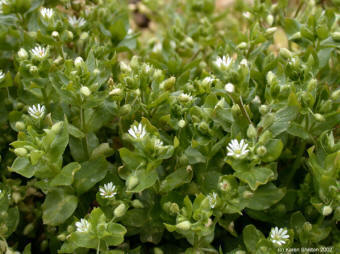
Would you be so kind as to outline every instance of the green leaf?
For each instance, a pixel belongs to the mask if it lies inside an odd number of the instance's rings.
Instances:
[[[187,170],[186,168],[176,169],[173,173],[170,174],[161,182],[160,187],[160,191],[163,192],[169,192],[174,189],[182,185],[191,181],[193,175],[193,171],[191,170]]]
[[[300,125],[294,122],[292,122],[287,130],[287,132],[291,135],[299,137],[306,140],[307,139],[309,138],[309,135],[307,131]]]
[[[9,168],[10,171],[15,172],[27,178],[31,178],[35,173],[36,169],[36,167],[32,166],[30,163],[29,159],[25,157],[17,157],[14,161],[12,165],[13,166]]]
[[[144,158],[139,155],[135,152],[133,152],[126,148],[122,148],[120,149],[119,150],[120,156],[123,161],[128,168],[132,170],[134,170],[139,167],[146,164]]]
[[[256,210],[262,210],[267,209],[273,205],[281,200],[284,196],[286,192],[286,190],[282,188],[283,189],[277,188],[273,183],[269,183],[264,186],[259,187],[254,193],[254,195],[249,199],[245,200],[246,202],[246,206],[251,209]]]
[[[275,118],[274,123],[270,126],[269,130],[272,132],[273,136],[274,137],[280,134],[288,129],[290,124],[290,121],[294,120],[298,114],[299,110],[300,109],[296,106],[286,106],[275,113]]]
[[[96,249],[98,245],[98,239],[93,234],[86,232],[73,232],[70,237],[69,239],[72,244],[73,242],[76,246],[86,248],[91,248]]]
[[[64,186],[71,185],[73,181],[75,173],[81,168],[81,165],[77,162],[71,162],[63,168],[59,174],[53,178],[54,179],[50,182],[50,186]]]
[[[252,253],[254,253],[255,252],[257,243],[261,240],[265,238],[261,231],[257,230],[255,226],[253,225],[247,225],[243,230],[242,234],[244,242],[248,251]]]
[[[233,174],[242,181],[248,183],[249,187],[254,191],[258,188],[258,186],[266,184],[270,180],[274,179],[274,173],[271,169],[264,167],[254,167],[250,169],[245,171],[238,171]]]
[[[74,179],[74,185],[76,189],[78,194],[82,194],[86,192],[91,189],[94,185],[103,179],[106,175],[109,165],[105,158],[101,157],[100,158],[93,160],[91,160],[81,163],[81,169],[76,172]]]
[[[142,169],[140,170],[136,170],[134,174],[138,179],[138,184],[135,185],[132,189],[128,189],[127,192],[134,192],[132,193],[140,192],[154,185],[158,178],[158,175],[156,170],[147,171],[146,169]]]
[[[8,216],[4,222],[2,222],[6,225],[7,229],[6,233],[3,236],[7,238],[8,237],[15,231],[19,223],[20,217],[19,211],[18,207],[12,207],[7,210]]]
[[[124,240],[124,236],[127,232],[126,228],[120,224],[111,222],[111,223],[108,224],[107,231],[110,234],[106,236],[103,239],[109,247],[110,246],[117,246],[123,242]]]
[[[274,161],[279,158],[283,148],[283,144],[281,140],[279,139],[272,139],[265,145],[267,149],[267,153],[260,159],[265,162],[270,162]]]
[[[200,163],[204,163],[206,160],[204,156],[196,149],[195,149],[190,146],[185,150],[184,154],[187,156],[189,163],[189,164],[193,165],[194,164]]]
[[[68,124],[68,131],[70,135],[76,138],[80,139],[85,137],[85,133],[83,133],[80,129],[75,126],[71,124]]]
[[[102,143],[93,150],[91,155],[91,159],[95,159],[101,157],[101,156],[105,157],[105,158],[110,156],[114,154],[114,150],[110,147],[109,143]]]
[[[44,224],[54,226],[59,225],[66,221],[73,213],[77,207],[78,203],[78,198],[75,196],[70,194],[63,189],[59,188],[61,189],[56,189],[48,192],[45,200],[42,206],[43,210],[43,216],[42,216]]]

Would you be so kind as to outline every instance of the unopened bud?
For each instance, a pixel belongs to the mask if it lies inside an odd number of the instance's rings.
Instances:
[[[80,89],[81,94],[82,94],[87,97],[92,94],[91,93],[91,92],[89,88],[85,86],[82,86]]]
[[[117,96],[122,95],[122,91],[123,92],[121,88],[116,88],[112,89],[109,93],[109,95]]]
[[[64,234],[59,234],[57,237],[57,239],[61,241],[65,241],[66,239],[66,235]]]
[[[188,221],[184,221],[182,222],[177,224],[176,226],[178,229],[186,231],[190,229],[191,225],[192,224]]]
[[[242,198],[248,199],[253,197],[254,195],[254,193],[250,191],[244,191],[242,195],[244,197]]]
[[[253,124],[250,124],[248,127],[247,132],[247,136],[250,138],[255,138],[257,135],[257,133],[256,129]]]
[[[311,92],[315,90],[317,86],[317,81],[316,79],[312,79],[308,82],[307,89],[310,93]]]
[[[340,99],[340,89],[333,91],[331,95],[331,98],[335,100],[336,100]]]
[[[232,109],[231,110],[234,117],[236,117],[241,114],[241,110],[238,104],[233,104]]]
[[[61,130],[63,126],[63,122],[57,122],[59,123],[55,123],[52,127],[51,130],[55,133],[57,134],[60,133]]]
[[[163,81],[160,85],[160,87],[161,89],[170,90],[172,89],[176,81],[176,78],[175,77],[171,77]]]
[[[33,75],[38,73],[38,67],[34,65],[32,65],[31,67],[30,65],[29,71],[32,75],[33,73]]]
[[[314,116],[316,120],[320,122],[324,122],[325,121],[325,117],[322,115],[318,113],[315,113]]]
[[[114,216],[116,217],[120,217],[124,216],[127,210],[127,208],[125,204],[120,204],[119,206],[114,209]]]
[[[21,121],[17,121],[19,122],[16,122],[15,126],[17,130],[18,129],[20,131],[24,130],[26,127],[25,123]]]
[[[269,71],[266,76],[267,81],[269,85],[274,85],[272,84],[276,83],[277,79],[275,74],[271,71]]]
[[[185,127],[186,123],[186,121],[182,119],[178,122],[178,126],[181,128]]]
[[[18,57],[20,60],[24,60],[28,58],[28,54],[26,50],[24,48],[20,48],[20,50],[18,52]]]
[[[266,144],[272,137],[272,133],[268,130],[267,130],[260,136],[259,141],[259,143],[262,144]]]
[[[26,235],[27,235],[32,232],[34,228],[34,224],[32,223],[30,223],[26,225],[23,231],[23,234]]]
[[[323,216],[327,216],[331,214],[333,211],[332,207],[328,205],[326,207],[325,205],[322,209],[322,212]]]
[[[271,28],[267,28],[265,32],[267,35],[270,35],[276,32],[277,30],[277,28],[275,27],[269,27]]]
[[[131,70],[130,66],[128,65],[124,62],[120,62],[120,70],[124,72],[130,72]]]
[[[273,15],[269,14],[266,18],[266,21],[269,26],[271,26],[273,24],[274,20],[274,19]]]
[[[238,44],[237,48],[242,49],[246,49],[248,46],[249,45],[245,42],[240,42],[242,43]]]
[[[84,62],[82,58],[83,57],[77,57],[74,61],[74,65],[79,68],[80,67],[82,66]]]
[[[144,208],[144,206],[140,200],[136,199],[131,202],[133,203],[131,203],[134,208]]]
[[[233,84],[231,83],[227,83],[224,88],[226,92],[231,93],[233,93],[235,90],[235,88]]]
[[[259,109],[259,112],[262,114],[260,115],[265,115],[269,110],[268,106],[266,105],[261,105]]]
[[[14,153],[18,156],[22,156],[20,157],[27,155],[27,150],[24,148],[16,148],[14,151]]]
[[[139,181],[139,179],[135,176],[130,176],[127,180],[126,185],[127,183],[127,189],[129,189],[129,190],[134,188],[134,187],[138,185]]]
[[[331,33],[331,36],[334,41],[340,41],[340,32],[335,32]]]
[[[264,156],[267,152],[267,150],[265,146],[259,146],[256,150],[257,155],[261,156],[260,157]]]
[[[303,226],[304,231],[309,232],[312,230],[312,224],[311,223],[307,221],[307,222],[304,223]]]
[[[51,35],[53,36],[51,37],[58,38],[59,36],[59,32],[57,31],[53,31]]]
[[[286,48],[280,48],[280,56],[281,54],[284,58],[289,59],[292,57],[292,53]]]
[[[89,36],[90,35],[86,32],[82,32],[84,33],[81,33],[80,38],[80,40],[86,40]]]

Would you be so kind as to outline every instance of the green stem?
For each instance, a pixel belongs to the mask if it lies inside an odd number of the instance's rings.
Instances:
[[[99,238],[98,243],[96,254],[99,254],[100,252],[100,240]]]
[[[81,141],[84,153],[85,153],[87,160],[89,157],[88,147],[87,134],[85,130],[85,123],[84,110],[82,106],[80,108],[80,119],[81,129],[85,134],[85,136]]]
[[[302,163],[302,156],[305,150],[306,146],[306,141],[302,141],[298,147],[299,147],[299,149],[297,153],[297,156],[292,166],[291,170],[288,175],[285,182],[285,185],[289,185],[289,184],[293,178],[298,168],[300,168],[300,167]]]

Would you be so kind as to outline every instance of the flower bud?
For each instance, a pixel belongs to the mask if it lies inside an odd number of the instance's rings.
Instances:
[[[307,232],[310,232],[312,229],[312,224],[311,223],[307,221],[307,223],[306,221],[303,225],[303,230]]]
[[[51,129],[54,133],[59,134],[63,126],[63,122],[60,121],[60,122],[54,124]]]
[[[253,124],[250,124],[248,127],[247,132],[247,136],[250,138],[255,138],[257,135],[257,133],[256,129]]]
[[[139,184],[139,179],[135,176],[131,176],[127,179],[126,186],[127,184],[127,189],[130,190],[132,189]]]
[[[21,60],[26,60],[28,58],[28,54],[26,50],[24,48],[20,48],[20,49],[17,54],[18,55],[18,59]]]
[[[169,207],[169,211],[171,215],[177,215],[175,214],[179,213],[180,209],[177,203],[173,202],[174,203],[171,203]]]
[[[116,217],[120,217],[124,216],[127,210],[127,209],[126,205],[122,203],[123,204],[121,204],[117,207],[114,209],[114,216]]]
[[[14,153],[18,156],[22,157],[26,155],[27,155],[27,150],[24,148],[16,148],[14,151]]]
[[[81,94],[82,94],[87,97],[92,94],[91,93],[91,92],[89,88],[85,86],[82,86],[80,89]]]
[[[242,49],[246,49],[248,46],[249,45],[245,42],[240,42],[242,43],[238,44],[237,48]]]
[[[19,131],[23,131],[26,127],[25,123],[21,121],[17,121],[19,122],[16,122],[15,126],[17,130],[18,129]]]
[[[324,122],[325,121],[325,117],[322,115],[318,113],[315,113],[314,116],[316,120],[320,122]]]
[[[256,149],[256,152],[260,157],[264,156],[267,152],[267,150],[265,146],[260,146]]]
[[[322,101],[321,103],[320,112],[325,113],[327,113],[331,111],[333,106],[333,104],[331,100],[326,100],[328,101]]]
[[[280,48],[280,55],[287,59],[290,59],[292,57],[292,53],[286,48]]]
[[[34,228],[34,224],[32,223],[30,223],[26,225],[23,231],[23,234],[26,235],[30,234],[32,232]]]
[[[340,99],[340,89],[333,91],[331,95],[331,98],[335,100],[336,100]]]
[[[131,70],[130,66],[125,63],[126,62],[120,62],[120,70],[124,72],[131,72]]]
[[[167,90],[171,90],[175,84],[176,80],[176,78],[175,77],[171,77],[165,80],[160,84],[160,88],[163,89]]]
[[[331,36],[334,41],[340,41],[340,32],[335,32],[331,33]]]
[[[100,74],[100,70],[97,68],[96,67],[93,71],[93,74],[96,75]]]
[[[270,126],[274,123],[275,119],[275,115],[272,113],[268,113],[262,117],[261,123],[264,129],[268,128]]]
[[[131,203],[134,208],[144,208],[144,206],[140,200],[136,199],[131,202]]]
[[[267,130],[260,136],[259,141],[258,143],[263,144],[267,143],[272,137],[272,133],[268,130]]]
[[[275,85],[273,84],[277,83],[277,78],[275,74],[271,71],[269,71],[266,76],[267,81],[269,85]]]
[[[209,129],[209,125],[204,121],[200,123],[199,123],[198,127],[201,132],[206,133],[207,133],[207,132]]]
[[[33,75],[38,73],[38,67],[33,65],[31,67],[30,65],[29,72]]]
[[[260,115],[265,115],[269,110],[268,106],[266,105],[261,105],[259,109],[259,112],[262,114]]]
[[[301,39],[301,33],[299,32],[297,32],[291,36],[291,40],[297,40]]]
[[[245,191],[242,193],[242,197],[246,199],[252,198],[254,195],[254,193],[250,191]]]
[[[163,76],[163,74],[162,70],[158,69],[156,69],[153,74],[153,79],[157,81],[160,80],[158,81],[162,80]]]
[[[231,107],[232,114],[235,118],[236,117],[240,115],[241,114],[241,110],[238,104],[233,104],[232,109]]]
[[[66,235],[64,234],[59,234],[57,237],[57,239],[61,241],[65,241],[66,239]]]
[[[86,32],[82,32],[84,33],[81,33],[80,38],[80,40],[86,40],[89,36],[90,35]]]
[[[231,93],[233,93],[235,90],[235,88],[233,84],[231,83],[227,83],[224,88],[226,92]]]
[[[322,209],[322,212],[323,216],[327,216],[331,214],[333,211],[332,207],[328,205],[326,207],[325,205]]]
[[[51,37],[58,38],[59,36],[59,32],[57,31],[53,31],[51,35],[53,36]]]
[[[252,103],[256,104],[260,104],[261,102],[261,100],[259,96],[257,94],[252,101]]]
[[[266,21],[269,26],[271,26],[273,24],[274,20],[274,19],[273,15],[269,14],[266,18]]]
[[[139,63],[139,59],[138,56],[133,56],[130,62],[130,64],[131,68],[136,69],[138,69],[140,65]]]
[[[82,57],[78,56],[80,57],[77,57],[74,61],[74,65],[79,68],[83,65],[84,62]]]
[[[190,222],[186,220],[187,221],[184,221],[180,223],[177,224],[176,227],[178,229],[186,231],[190,229],[191,225],[191,224]]]
[[[276,32],[277,30],[277,28],[275,27],[269,27],[271,28],[267,28],[265,31],[266,34],[269,35],[270,35]]]

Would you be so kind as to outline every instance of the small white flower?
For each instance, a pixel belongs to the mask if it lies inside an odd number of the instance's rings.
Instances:
[[[227,83],[224,88],[226,92],[227,91],[229,93],[233,93],[235,90],[235,88],[233,84],[231,83]]]
[[[113,198],[117,193],[116,187],[112,182],[108,182],[110,183],[104,184],[104,186],[99,188],[100,195],[105,198]]]
[[[190,94],[182,93],[178,96],[178,98],[180,101],[185,102],[192,101],[193,98]]]
[[[159,149],[163,148],[163,141],[159,140],[161,139],[156,139],[154,142],[154,144],[155,148]]]
[[[144,126],[140,123],[139,122],[138,126],[132,126],[128,131],[131,136],[136,139],[141,139],[146,135],[146,131]]]
[[[42,59],[47,56],[47,48],[45,48],[39,45],[38,45],[32,49],[31,50],[32,57],[39,58],[37,59]]]
[[[158,53],[162,51],[162,44],[159,42],[157,43],[153,46],[152,52],[157,53]]]
[[[289,239],[288,231],[286,229],[275,227],[276,228],[272,228],[270,234],[270,238],[273,243],[279,245],[285,244],[287,239]]]
[[[81,27],[85,25],[86,24],[86,20],[84,18],[80,17],[78,18],[74,16],[70,16],[69,18],[68,16],[68,21],[71,26],[76,27]]]
[[[240,63],[241,67],[242,66],[248,67],[248,61],[246,59],[242,59]]]
[[[212,83],[215,79],[213,77],[207,76],[209,77],[205,77],[202,81],[202,84],[205,85],[211,85]]]
[[[54,14],[54,10],[50,8],[42,8],[40,11],[41,16],[46,19],[51,19]]]
[[[236,159],[243,158],[248,154],[249,150],[247,149],[248,145],[249,144],[246,144],[244,139],[242,139],[239,143],[237,139],[233,139],[228,145],[227,147],[228,153],[227,155],[236,158]]]
[[[42,117],[44,115],[45,111],[45,106],[43,105],[38,104],[36,105],[30,106],[28,109],[28,113],[29,113],[31,117],[38,119]]]
[[[122,89],[120,88],[116,88],[112,89],[109,93],[109,95],[115,95],[113,96],[120,95],[122,94]]]
[[[77,57],[76,57],[74,61],[74,65],[77,67],[81,67],[84,62],[83,58],[79,56]]]
[[[51,36],[56,38],[59,37],[59,32],[57,31],[53,31],[51,35],[53,35]]]
[[[81,219],[80,222],[76,222],[75,225],[77,227],[76,231],[79,232],[88,232],[88,231],[90,227],[90,223],[85,219]]]
[[[213,192],[214,193],[210,194],[207,196],[209,201],[210,207],[213,208],[216,206],[217,202],[217,193]]]
[[[252,15],[251,13],[247,11],[248,12],[245,12],[242,14],[245,18],[250,19]]]
[[[5,77],[5,75],[3,71],[1,69],[0,72],[0,81],[2,81]]]
[[[221,58],[222,57],[217,57],[215,61],[214,62],[214,63],[218,68],[222,70],[226,70],[230,67],[233,62],[233,59],[228,56],[229,57],[224,56]]]

